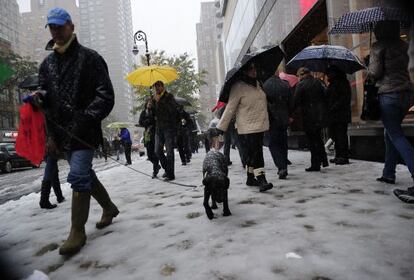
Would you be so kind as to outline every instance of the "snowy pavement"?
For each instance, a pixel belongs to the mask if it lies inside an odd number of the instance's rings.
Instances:
[[[229,206],[232,213],[230,217],[222,217],[222,205],[215,211],[217,218],[211,221],[206,218],[202,204],[203,196],[201,166],[204,154],[196,154],[189,166],[180,166],[176,157],[176,182],[199,185],[197,188],[183,187],[151,179],[122,166],[98,172],[98,176],[106,187],[121,212],[112,225],[102,230],[95,229],[95,222],[99,220],[101,213],[99,205],[93,199],[86,229],[88,237],[87,243],[79,253],[70,258],[60,256],[57,249],[67,236],[70,225],[70,186],[63,183],[63,191],[68,200],[52,210],[43,210],[38,207],[39,194],[31,194],[0,206],[0,249],[24,278],[37,270],[46,273],[50,279],[98,279],[103,280],[126,279],[203,279],[239,280],[250,279],[308,279],[312,280],[343,279],[394,279],[414,279],[414,206],[404,204],[392,195],[392,188],[412,186],[412,181],[405,166],[398,166],[397,184],[393,186],[376,182],[375,178],[381,174],[382,164],[363,161],[352,160],[352,164],[345,166],[332,165],[320,172],[308,173],[303,170],[309,165],[309,152],[290,151],[289,158],[293,163],[289,170],[288,180],[279,180],[269,154],[265,148],[265,158],[268,181],[274,184],[275,188],[265,193],[260,193],[257,188],[245,186],[245,175],[236,151],[232,150],[232,165],[229,172],[231,183],[229,193]],[[133,162],[132,167],[150,174],[152,169],[148,161],[142,160]]]

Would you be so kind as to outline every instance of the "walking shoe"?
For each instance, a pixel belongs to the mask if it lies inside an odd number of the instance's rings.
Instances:
[[[182,166],[186,166],[187,165],[186,162],[182,162]]]
[[[253,173],[249,173],[248,171],[247,176],[246,185],[249,186],[260,186],[259,182],[256,180]]]
[[[260,192],[264,192],[273,188],[273,184],[267,182],[266,178],[264,174],[264,173],[256,177],[258,182],[259,182],[259,190]]]
[[[154,167],[154,170],[152,175],[152,179],[156,178],[160,169],[161,169],[161,167],[158,163],[158,165]]]
[[[167,176],[168,178],[167,173],[164,172],[162,176],[162,178],[167,178]]]
[[[311,166],[311,167],[305,169],[306,172],[311,172],[320,171],[320,167],[315,167]]]
[[[377,178],[376,180],[380,182],[383,182],[389,184],[395,184],[395,179],[389,179],[382,176],[382,177]]]
[[[175,176],[173,175],[171,176],[169,176],[165,177],[164,181],[168,181],[166,182],[171,181],[175,180]]]
[[[279,179],[286,179],[286,178],[288,174],[288,173],[287,169],[283,169],[278,171]]]
[[[336,165],[344,165],[349,164],[349,159],[345,158],[337,158],[335,162]]]
[[[336,163],[337,158],[332,158],[334,159],[330,159],[329,162],[332,163]]]
[[[414,187],[411,187],[406,190],[396,189],[395,188],[393,192],[396,197],[405,203],[412,204],[414,204]]]

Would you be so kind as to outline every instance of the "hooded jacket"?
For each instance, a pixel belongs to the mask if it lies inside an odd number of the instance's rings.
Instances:
[[[114,91],[110,80],[107,66],[103,58],[95,51],[80,45],[75,37],[70,45],[65,52],[61,54],[55,51],[45,58],[40,67],[39,72],[39,79],[40,87],[46,92],[44,98],[44,106],[48,131],[48,134],[53,137],[59,148],[66,150],[75,150],[96,148],[103,142],[101,126],[101,122],[111,111],[114,105]]]

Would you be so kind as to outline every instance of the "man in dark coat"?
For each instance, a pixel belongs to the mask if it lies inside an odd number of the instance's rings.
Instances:
[[[328,105],[329,135],[335,143],[335,158],[331,160],[331,162],[339,165],[349,164],[348,141],[348,125],[351,121],[351,88],[349,82],[346,77],[346,74],[335,66],[332,66],[328,69],[327,73],[329,85],[327,89]]]
[[[297,84],[294,97],[294,104],[295,108],[300,106],[302,110],[303,122],[303,126],[308,139],[311,153],[311,166],[305,170],[309,172],[312,171],[320,171],[321,163],[324,167],[328,165],[327,156],[326,154],[322,137],[322,128],[326,126],[327,119],[326,115],[327,111],[327,102],[325,93],[325,89],[321,81],[312,76],[309,69],[305,68],[300,68],[298,71],[300,82]]]
[[[278,169],[278,174],[280,179],[285,179],[288,174],[287,168],[288,150],[287,128],[288,128],[290,115],[293,105],[293,100],[290,88],[289,83],[279,78],[278,71],[273,76],[266,80],[263,86],[263,90],[265,91],[267,99],[270,125],[269,132],[270,137],[269,148],[274,162]]]
[[[173,95],[165,90],[164,83],[161,81],[157,81],[154,86],[156,92],[154,98],[156,125],[155,148],[156,154],[160,161],[162,167],[165,171],[165,180],[170,181],[175,179],[174,168],[174,150],[177,133],[177,127],[179,116],[177,107],[178,107]],[[164,153],[164,144],[166,151],[166,156]]]
[[[102,220],[96,224],[97,229],[108,226],[119,213],[118,209],[112,202],[107,192],[92,169],[92,162],[95,149],[103,142],[102,138],[101,122],[111,111],[114,105],[114,93],[105,61],[98,53],[79,44],[74,33],[74,26],[68,13],[60,8],[54,8],[48,12],[47,21],[52,37],[53,52],[42,62],[39,72],[39,82],[44,94],[36,93],[37,98],[43,99],[49,137],[53,140],[51,146],[55,146],[59,149],[65,151],[70,167],[67,180],[73,189],[72,200],[72,213],[70,234],[65,242],[60,248],[59,253],[63,255],[73,254],[79,251],[84,245],[86,241],[85,226],[88,218],[91,194],[103,208]]]

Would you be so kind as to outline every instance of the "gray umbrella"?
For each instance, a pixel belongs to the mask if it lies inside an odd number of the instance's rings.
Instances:
[[[346,73],[351,74],[357,71],[365,68],[360,61],[351,51],[346,48],[342,46],[321,45],[317,46],[311,46],[304,49],[288,62],[286,66],[288,68],[296,70],[301,67],[306,67],[310,70],[316,72],[326,72],[326,69],[330,66],[336,66],[341,70]]]

